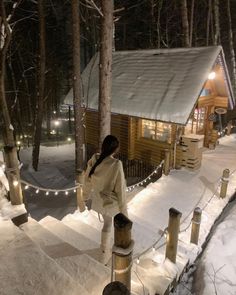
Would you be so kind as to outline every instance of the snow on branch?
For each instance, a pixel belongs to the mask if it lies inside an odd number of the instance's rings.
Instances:
[[[101,10],[96,4],[94,1],[95,0],[85,0],[85,1],[89,6],[91,8],[97,10],[97,11],[100,15],[101,16],[103,17],[103,14]]]

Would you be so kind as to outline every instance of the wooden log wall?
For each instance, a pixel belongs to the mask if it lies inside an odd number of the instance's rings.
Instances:
[[[128,121],[128,117],[123,115],[116,115],[112,114],[111,121],[111,134],[115,136],[119,139],[120,143],[120,152],[127,155],[128,153],[128,144],[129,146],[128,134],[129,126]],[[86,142],[96,148],[98,147],[99,127],[98,118],[98,112],[92,111],[87,111],[86,114]]]

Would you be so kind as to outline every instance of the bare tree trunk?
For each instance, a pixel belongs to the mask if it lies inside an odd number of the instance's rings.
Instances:
[[[158,8],[157,23],[157,48],[159,49],[161,46],[161,33],[160,29],[161,25],[160,27],[161,11],[163,3],[163,0],[159,0],[157,6],[158,4]]]
[[[191,5],[191,12],[190,27],[189,42],[189,46],[192,47],[192,43],[193,31],[194,15],[194,10],[195,0],[192,0]]]
[[[4,153],[6,164],[6,168],[7,176],[9,184],[10,196],[11,203],[14,205],[18,205],[22,204],[23,200],[21,187],[20,180],[20,175],[18,166],[17,151],[13,133],[13,127],[11,123],[10,117],[5,95],[5,86],[4,82],[5,76],[5,70],[6,56],[10,41],[11,37],[11,30],[7,21],[5,10],[4,1],[0,0],[0,30],[2,34],[0,41],[0,108],[4,126],[3,131],[4,149]]]
[[[100,148],[103,140],[111,131],[111,99],[112,77],[112,50],[113,16],[113,1],[109,0],[102,0],[101,5],[102,15],[103,13],[101,24],[100,51],[99,82],[99,126],[100,130],[99,139],[99,144]]]
[[[209,44],[209,38],[210,26],[211,22],[212,10],[212,0],[209,0],[208,3],[208,11],[207,20],[206,35],[206,46],[210,45]]]
[[[189,27],[188,16],[187,1],[185,0],[181,0],[181,16],[182,20],[183,36],[183,46],[186,47],[190,47],[189,36]]]
[[[33,142],[32,161],[32,165],[35,171],[39,170],[38,169],[39,155],[40,149],[41,135],[43,115],[44,98],[45,84],[45,71],[46,63],[45,40],[45,27],[44,4],[44,0],[38,0],[38,6],[39,28],[39,56],[40,54],[39,61],[38,86],[37,105],[36,104],[35,120],[34,133]]]
[[[30,93],[28,82],[26,77],[25,76],[25,69],[23,59],[19,50],[18,49],[18,54],[20,65],[21,63],[22,71],[22,79],[24,80],[25,88],[27,92],[26,99],[27,97],[27,121],[28,125],[29,123],[31,124],[33,119],[32,108]],[[28,129],[27,132],[28,134]]]
[[[236,86],[236,66],[235,55],[233,37],[232,26],[231,9],[230,4],[230,0],[227,0],[227,13],[229,25],[229,40],[230,56],[231,60],[232,74],[233,88],[235,94]]]
[[[214,41],[214,45],[218,45],[220,42],[220,29],[219,12],[219,0],[214,0],[214,10],[215,26],[215,30]]]
[[[81,70],[80,65],[80,29],[79,6],[79,0],[72,0],[71,4],[72,6],[72,11],[73,33],[73,84],[74,106],[75,128],[75,164],[76,174],[79,175],[83,170],[85,162],[85,156],[84,133],[84,113],[82,108],[81,89],[80,74]]]
[[[154,46],[154,0],[150,0],[150,13],[151,17],[150,26],[149,41],[151,48],[155,47]]]

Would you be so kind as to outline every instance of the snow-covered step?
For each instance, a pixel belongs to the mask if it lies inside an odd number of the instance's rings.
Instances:
[[[87,281],[85,287],[92,295],[93,289],[96,285],[97,290],[97,294],[102,294],[102,290],[104,289],[105,285],[109,283],[111,272],[110,268],[105,267],[96,261],[92,261],[87,255],[81,255],[81,260],[79,264],[78,261],[74,261],[73,257],[69,258],[64,261],[64,258],[57,259],[57,262],[62,262],[63,268],[66,264],[66,269],[72,277],[76,278],[76,272],[84,273],[84,277],[79,277],[79,282]],[[77,233],[73,230],[64,225],[58,220],[50,216],[48,216],[38,222],[47,229],[51,231],[56,235],[62,239],[66,241],[75,247],[77,247],[78,240]],[[144,287],[140,282],[136,275],[132,275],[132,294],[148,294]],[[73,222],[74,227],[79,228],[81,221],[79,220],[74,221],[70,219],[71,226]],[[85,225],[86,229],[90,228],[86,223]],[[98,278],[95,278],[97,274]],[[89,276],[89,272],[91,272]]]
[[[68,214],[64,219],[63,217],[62,223],[66,225],[75,231],[82,234],[88,238],[94,241],[99,244],[100,244],[101,234],[101,229],[99,230],[92,226],[86,222],[82,221],[84,220],[80,218],[76,218],[78,217],[77,213],[75,216],[70,214]]]
[[[50,216],[47,216],[39,222],[43,227],[64,241],[68,242],[69,244],[78,249],[83,253],[87,254],[91,256],[95,259],[99,261],[101,255],[99,249],[100,245],[92,239],[94,232],[95,230],[95,234],[100,236],[100,233],[92,228],[92,232],[89,233],[90,227],[87,225],[82,223],[82,225],[80,221],[75,221],[73,227],[66,224]],[[86,230],[84,227],[80,227],[86,225]],[[98,237],[96,237],[97,241]]]
[[[158,239],[160,237],[160,233],[159,232],[155,232],[150,228],[146,227],[136,216],[130,214],[129,219],[133,222],[132,231],[132,236],[135,242],[133,254],[137,255],[141,253],[152,246]]]
[[[97,292],[98,288],[102,292],[103,289],[109,281],[110,275],[110,270],[102,264],[98,262],[101,258],[101,254],[99,249],[99,245],[69,228],[59,221],[51,217],[48,217],[43,220],[41,225],[30,217],[28,224],[25,224],[21,227],[32,240],[39,245],[46,254],[52,258],[73,278],[80,284],[91,294],[102,294]],[[90,283],[94,280],[94,284]],[[87,252],[89,256],[85,254]]]
[[[74,295],[83,294],[90,295],[87,291],[66,272],[52,259],[47,256],[38,246],[29,239],[25,233],[18,228],[10,221],[2,221],[0,224],[0,266],[1,288],[1,295],[17,294],[32,295],[32,294],[37,295],[47,294],[54,295]]]
[[[65,269],[74,280],[79,282],[86,289],[90,295],[101,295],[105,286],[110,282],[111,273],[110,269],[106,267],[86,254],[83,254],[75,258],[75,257],[58,258],[56,261]],[[82,294],[81,292],[77,294]]]
[[[82,252],[76,248],[69,244],[65,242],[40,225],[38,222],[31,218],[29,218],[28,222],[20,226],[20,227],[25,233],[33,241],[48,255],[53,258],[60,257],[61,254],[62,258],[64,256],[70,256],[80,254],[82,254]]]
[[[100,215],[100,220],[98,213],[92,210],[87,210],[81,213],[78,209],[72,216],[72,214],[68,214],[62,221],[67,221],[71,219],[76,221],[78,220],[92,227],[100,232],[101,232],[103,226],[103,222],[102,215]]]

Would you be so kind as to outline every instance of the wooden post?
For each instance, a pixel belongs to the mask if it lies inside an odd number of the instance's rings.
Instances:
[[[77,197],[77,208],[79,208],[80,212],[86,211],[85,210],[85,204],[83,200],[83,191],[82,186],[79,186],[76,191]],[[77,174],[76,177],[76,181],[77,185],[79,182],[80,184],[83,183],[82,176],[81,174]]]
[[[119,212],[114,218],[114,241],[113,252],[115,280],[120,282],[124,284],[130,291],[131,288],[131,276],[132,258],[133,242],[131,239],[131,233],[132,223],[126,216]]]
[[[18,164],[17,153],[16,148],[17,147],[13,146],[8,145],[10,146],[4,146],[4,158],[6,165],[6,173],[9,184],[10,198],[12,206],[13,205],[19,205],[23,203],[23,198],[20,180],[20,174]]]
[[[192,243],[198,245],[198,241],[200,228],[201,218],[202,212],[201,208],[197,207],[196,207],[193,213],[192,224],[191,236],[190,241]]]
[[[166,253],[166,258],[168,258],[171,262],[176,263],[177,250],[178,242],[178,238],[180,226],[180,219],[182,215],[182,213],[177,210],[173,208],[170,208],[169,211],[169,217],[168,232],[167,236]]]
[[[227,125],[227,135],[229,136],[231,133],[232,121],[229,121]]]
[[[228,169],[224,169],[223,174],[221,179],[221,183],[220,196],[221,198],[225,198],[227,193],[227,188],[229,180],[229,178],[230,170]]]
[[[165,153],[164,168],[164,173],[166,176],[169,175],[170,167],[170,151],[167,149],[165,149]]]
[[[109,295],[113,294],[120,295],[130,295],[130,292],[125,285],[120,282],[116,281],[109,283],[104,289],[102,295]]]

